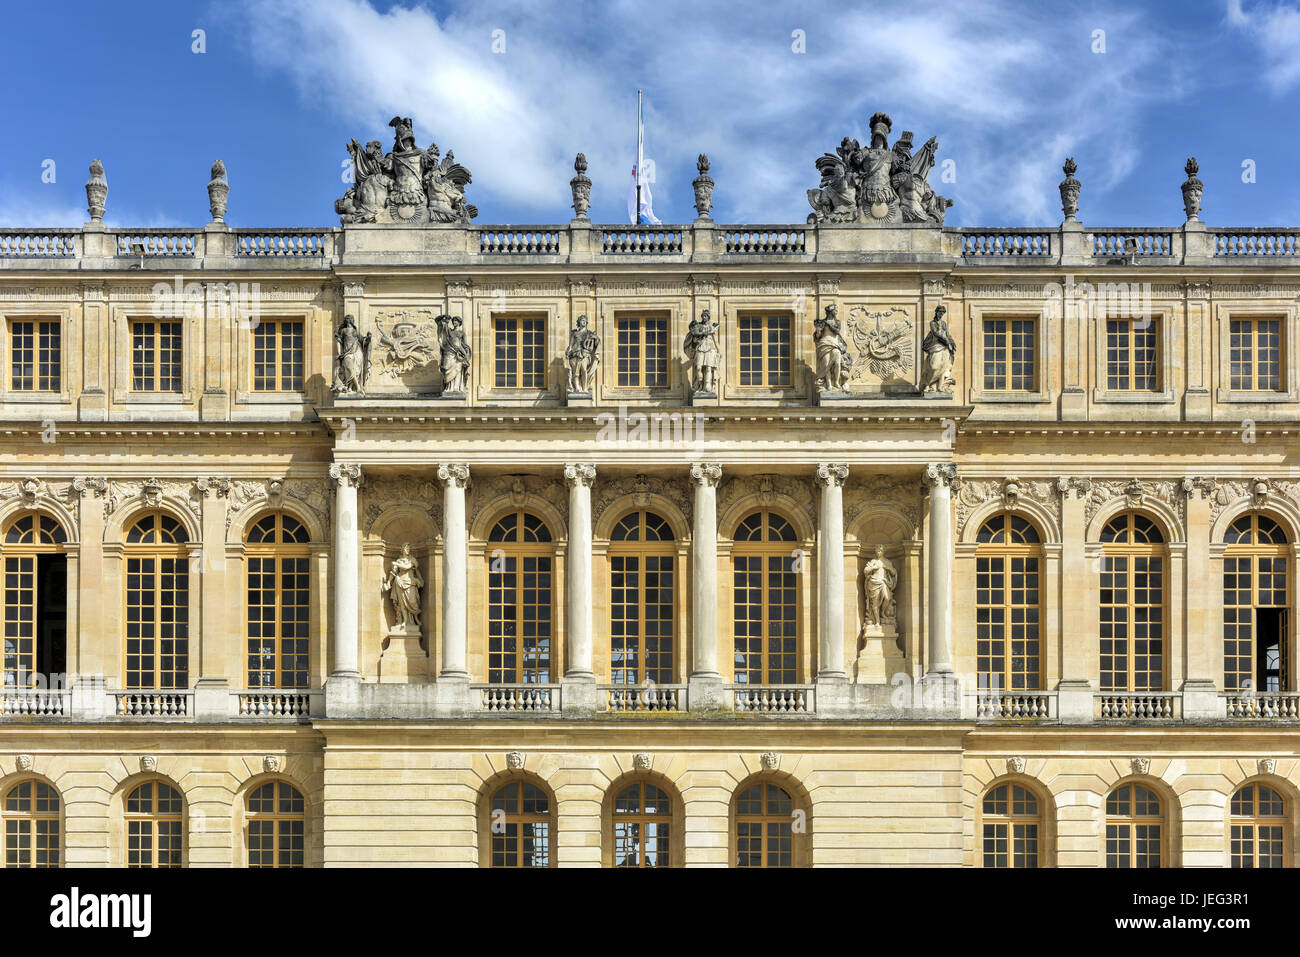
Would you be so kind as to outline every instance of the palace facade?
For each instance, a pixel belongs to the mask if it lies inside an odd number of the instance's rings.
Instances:
[[[1049,229],[969,229],[924,222],[834,222],[834,196],[817,199],[827,216],[802,226],[723,226],[702,215],[688,226],[609,227],[589,223],[576,178],[573,223],[524,229],[445,222],[351,222],[337,228],[250,230],[224,224],[224,194],[204,229],[124,229],[104,224],[102,193],[82,229],[1,229],[0,558],[3,563],[4,684],[0,691],[0,804],[6,865],[171,866],[1290,866],[1300,837],[1295,607],[1300,494],[1293,432],[1300,428],[1300,229],[1206,227],[1190,203],[1182,227],[1095,230],[1073,216]]]

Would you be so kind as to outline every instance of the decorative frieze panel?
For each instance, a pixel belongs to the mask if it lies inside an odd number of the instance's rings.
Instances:
[[[659,281],[649,280],[608,280],[600,279],[597,285],[597,295],[604,297],[611,296],[651,296],[655,295],[670,296],[686,296],[692,291],[691,286],[685,282],[666,280]]]
[[[911,538],[918,538],[920,534],[920,496],[916,481],[881,475],[867,475],[860,478],[853,472],[845,486],[843,502],[845,527],[850,528],[857,517],[866,509],[875,505],[885,505],[904,516],[912,528]]]
[[[484,509],[503,500],[518,508],[525,508],[530,500],[538,499],[550,505],[562,515],[566,515],[568,507],[568,492],[562,481],[529,474],[517,474],[492,477],[482,481],[475,481],[471,489],[469,527],[473,527]],[[558,536],[559,530],[552,529]]]
[[[693,520],[692,501],[690,493],[684,481],[637,474],[629,477],[623,477],[597,483],[592,502],[592,516],[593,526],[598,525],[604,512],[616,501],[630,495],[638,508],[645,508],[650,506],[652,496],[666,498],[679,508],[689,524]]]
[[[1216,522],[1225,509],[1244,498],[1249,497],[1253,508],[1265,508],[1272,497],[1283,496],[1294,506],[1300,507],[1300,482],[1256,477],[1249,480],[1229,480],[1215,483],[1208,480],[1199,480],[1210,483],[1211,517],[1212,523]]]
[[[915,383],[915,325],[907,310],[899,306],[875,309],[868,305],[859,304],[849,307],[846,329],[853,361],[850,375],[851,381],[872,383],[878,385],[904,385],[910,389]]]
[[[375,338],[374,365],[368,384],[372,391],[383,391],[385,387],[399,391],[432,389],[436,384],[435,373],[440,355],[439,338],[435,309],[380,310],[372,314],[371,322]]]
[[[226,517],[226,528],[228,532],[234,516],[259,501],[269,508],[282,508],[287,497],[293,499],[294,505],[312,512],[323,529],[329,529],[331,493],[327,480],[323,479],[294,479],[238,480],[231,481],[228,493],[229,502]]]
[[[107,493],[104,497],[104,517],[108,518],[127,502],[138,499],[151,508],[161,507],[165,499],[188,503],[194,515],[198,515],[203,495],[193,479],[185,480],[163,480],[153,477],[143,480],[109,480]]]
[[[443,528],[442,501],[442,488],[436,481],[412,476],[370,476],[362,489],[363,533],[370,534],[375,524],[385,511],[399,505],[414,505],[429,514],[437,529]]]
[[[793,501],[802,510],[809,523],[815,523],[816,505],[810,483],[805,479],[776,474],[735,477],[725,481],[718,494],[718,516],[725,515],[735,502],[750,496],[754,496],[762,507],[772,507],[780,496]],[[732,529],[720,529],[721,534],[729,535]]]
[[[1003,479],[960,479],[956,496],[957,526],[958,536],[962,535],[972,514],[992,500],[999,500],[1004,509],[1013,510],[1024,500],[1032,500],[1051,516],[1058,531],[1061,521],[1061,491],[1058,480],[1023,480],[1011,475]]]
[[[1085,503],[1085,523],[1090,525],[1093,519],[1101,508],[1114,499],[1123,498],[1127,508],[1140,508],[1144,499],[1149,498],[1164,503],[1177,515],[1179,523],[1176,533],[1180,539],[1185,537],[1186,517],[1186,496],[1183,491],[1181,481],[1132,480],[1101,480],[1093,481]]]
[[[0,301],[79,301],[82,297],[81,290],[74,286],[56,287],[0,286]],[[143,286],[144,290],[142,297],[148,297],[148,288]]]

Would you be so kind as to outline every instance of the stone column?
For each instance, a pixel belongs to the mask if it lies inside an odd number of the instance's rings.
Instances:
[[[722,476],[721,466],[710,463],[692,464],[690,474],[694,489],[691,568],[692,582],[692,672],[689,679],[688,706],[690,710],[714,710],[723,707],[722,679],[718,669],[717,605],[718,599],[717,562],[717,518],[716,491]]]
[[[843,464],[820,464],[816,471],[816,482],[820,489],[819,525],[818,532],[819,660],[818,679],[846,679],[844,644],[844,575],[843,487],[848,475],[848,466]]]
[[[597,699],[593,666],[593,620],[591,490],[596,474],[595,466],[588,464],[571,464],[564,467],[564,477],[569,489],[568,542],[565,570],[566,596],[566,641],[567,663],[560,705],[564,711],[595,711]]]
[[[843,512],[843,487],[849,471],[847,464],[819,464],[815,476],[820,491],[819,521],[817,541],[818,591],[819,665],[817,677],[816,709],[818,713],[830,713],[843,710],[849,706],[848,676],[845,667],[845,578]]]
[[[334,521],[334,554],[333,665],[329,679],[360,680],[358,599],[359,593],[359,536],[358,489],[363,478],[360,465],[335,463],[330,465],[329,474],[336,486]]]
[[[1183,626],[1185,677],[1181,689],[1184,719],[1213,719],[1226,717],[1226,702],[1219,695],[1223,667],[1222,620],[1222,565],[1216,576],[1210,550],[1212,532],[1211,497],[1215,490],[1215,480],[1205,477],[1186,477],[1181,480],[1180,490],[1186,497],[1187,532],[1185,570],[1187,590]],[[1171,562],[1171,584],[1175,581]]]
[[[1096,636],[1097,618],[1087,599],[1087,582],[1099,573],[1091,569],[1085,550],[1086,538],[1085,516],[1086,501],[1091,485],[1089,478],[1077,477],[1060,477],[1056,485],[1061,498],[1061,521],[1062,541],[1060,570],[1061,580],[1056,590],[1059,600],[1057,631],[1060,636],[1060,672],[1057,687],[1058,716],[1063,723],[1090,723],[1094,717],[1094,692],[1088,669],[1089,660],[1099,646]]]
[[[468,678],[467,659],[467,554],[466,489],[471,474],[467,464],[445,464],[438,467],[438,479],[443,485],[443,537],[444,541],[442,587],[442,665],[439,678]]]
[[[931,464],[925,469],[924,480],[929,489],[929,538],[927,542],[929,577],[928,614],[929,630],[929,658],[926,680],[954,681],[951,647],[951,567],[953,554],[951,508],[951,486],[956,478],[956,466],[951,464]]]

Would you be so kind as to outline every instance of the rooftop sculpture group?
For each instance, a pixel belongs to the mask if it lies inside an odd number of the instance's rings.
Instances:
[[[808,223],[853,223],[873,225],[893,225],[902,223],[943,224],[946,211],[953,201],[935,193],[926,180],[934,165],[937,140],[933,137],[912,155],[913,133],[904,131],[892,149],[887,144],[892,122],[887,114],[878,111],[870,120],[871,142],[865,149],[856,139],[844,138],[834,154],[827,153],[815,161],[822,178],[819,188],[808,190],[808,200],[814,211],[808,217]]]
[[[411,119],[394,116],[389,124],[395,131],[394,148],[386,155],[378,141],[370,141],[364,148],[354,139],[346,146],[352,159],[355,183],[334,205],[342,223],[418,224],[429,223],[469,223],[477,214],[477,208],[465,201],[464,187],[471,182],[471,172],[455,162],[451,149],[442,159],[436,142],[423,151],[416,146]]]

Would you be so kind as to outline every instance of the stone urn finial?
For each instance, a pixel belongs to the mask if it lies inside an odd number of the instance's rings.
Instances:
[[[712,203],[712,198],[715,181],[708,175],[710,164],[707,154],[700,154],[697,160],[697,169],[699,174],[693,181],[696,208],[698,217],[703,220],[709,220]]]
[[[213,223],[224,223],[224,217],[226,213],[229,188],[224,164],[219,158],[211,167],[211,179],[207,187],[210,201],[210,209]]]
[[[108,188],[103,165],[98,158],[92,160],[89,169],[90,177],[85,186],[88,204],[88,211],[93,223],[102,223],[106,208],[105,204]]]
[[[1074,158],[1070,157],[1065,162],[1062,168],[1066,176],[1059,186],[1065,222],[1077,222],[1076,216],[1078,209],[1078,199],[1081,189],[1081,182],[1074,176],[1078,168]]]
[[[1187,160],[1184,168],[1187,178],[1181,187],[1187,222],[1198,222],[1204,185],[1197,175],[1199,166],[1195,156]]]
[[[578,153],[575,159],[574,166],[576,174],[570,181],[576,220],[587,221],[590,204],[592,181],[586,174],[588,167],[587,159],[583,153]]]

